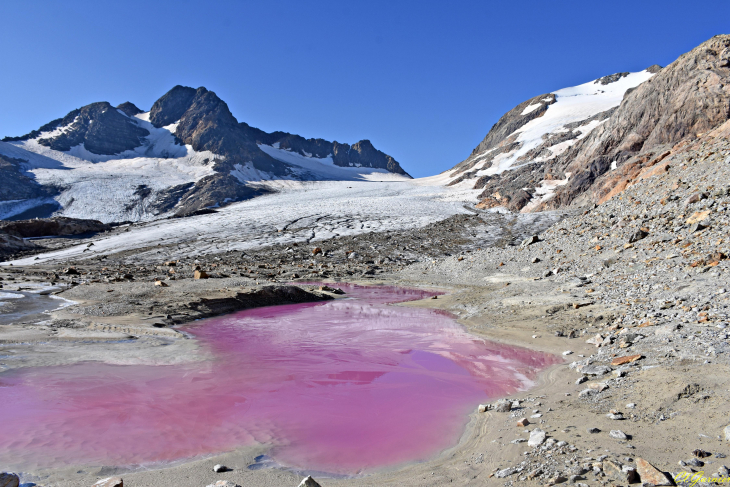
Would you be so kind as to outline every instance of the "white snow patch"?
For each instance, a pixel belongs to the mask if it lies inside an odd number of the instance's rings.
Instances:
[[[562,180],[542,180],[540,186],[536,188],[531,200],[521,211],[521,213],[529,213],[536,208],[542,203],[550,199],[554,196],[555,190],[560,186],[562,186],[568,183],[571,173],[566,173],[566,179]]]
[[[535,103],[537,104],[532,104],[527,106],[520,115],[526,115],[533,112],[534,111],[542,106],[542,103]]]

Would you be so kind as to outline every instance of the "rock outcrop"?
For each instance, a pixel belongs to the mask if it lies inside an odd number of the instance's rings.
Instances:
[[[97,102],[71,112],[63,118],[54,121],[42,127],[38,131],[34,131],[21,137],[9,137],[2,140],[7,142],[28,140],[40,136],[38,143],[58,151],[69,151],[74,147],[81,145],[91,153],[99,155],[113,155],[141,146],[143,138],[149,135],[149,131],[139,126],[128,116],[122,113],[107,102]]]
[[[89,220],[60,217],[52,217],[54,218],[13,221],[0,221],[0,232],[20,238],[26,238],[50,236],[75,235],[90,233],[96,233],[108,230],[112,227],[97,220]]]
[[[678,143],[693,141],[698,136],[722,124],[730,118],[730,35],[714,37],[678,59],[627,95],[614,114],[602,125],[564,154],[556,168],[557,172],[572,173],[568,183],[558,189],[554,198],[540,208],[556,208],[574,203],[597,203],[616,193],[615,188],[623,186],[634,180],[636,170],[656,165],[669,155]]]

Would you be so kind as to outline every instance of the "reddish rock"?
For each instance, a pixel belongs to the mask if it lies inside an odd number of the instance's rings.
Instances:
[[[616,366],[634,362],[642,358],[642,355],[629,355],[631,356],[626,356],[618,357],[614,358],[611,363],[612,366]]]
[[[645,460],[637,457],[636,462],[637,471],[643,484],[647,484],[657,486],[670,486],[674,485],[673,481],[664,473],[660,471],[655,467]]]

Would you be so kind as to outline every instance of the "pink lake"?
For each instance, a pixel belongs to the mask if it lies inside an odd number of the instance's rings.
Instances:
[[[13,370],[0,374],[0,464],[20,468],[54,467],[71,464],[131,466],[157,464],[231,450],[260,442],[271,447],[269,455],[282,465],[303,469],[350,474],[410,461],[427,459],[456,444],[469,417],[479,403],[528,388],[540,370],[560,360],[555,356],[484,341],[465,332],[447,313],[392,304],[421,299],[436,293],[391,287],[364,287],[344,285],[348,299],[325,302],[254,309],[186,325],[184,330],[195,336],[213,359],[186,365],[163,366],[122,366],[88,362],[70,366]]]

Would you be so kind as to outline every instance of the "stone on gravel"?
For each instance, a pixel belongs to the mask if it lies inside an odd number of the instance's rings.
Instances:
[[[625,440],[628,438],[626,434],[620,430],[611,430],[609,434],[611,437],[617,439],[621,440]]]
[[[518,471],[515,467],[510,467],[496,472],[495,475],[496,478],[504,478],[513,474],[517,472]]]
[[[612,366],[616,366],[634,362],[642,358],[642,355],[638,354],[640,355],[635,355],[618,357],[614,358],[611,363]]]
[[[517,422],[517,426],[520,427],[524,427],[530,424],[529,420],[526,418],[522,418]]]
[[[167,285],[164,281],[156,280],[154,284],[155,286],[164,287],[168,287],[168,283]]]
[[[609,460],[604,460],[602,463],[602,467],[605,474],[612,479],[621,482],[621,484],[630,484],[638,481],[638,476],[636,471],[633,467],[621,466]]]
[[[302,480],[298,487],[321,487],[320,484],[315,481],[311,476],[307,476],[306,478]]]
[[[530,437],[528,441],[528,446],[535,447],[541,445],[545,441],[546,437],[546,432],[538,428],[536,428],[530,432]]]
[[[312,250],[312,254],[315,255],[322,254],[323,252],[321,248],[320,247],[316,247]]]
[[[578,366],[577,371],[585,375],[601,376],[609,373],[612,369],[606,366]]]
[[[483,413],[489,410],[490,409],[490,405],[484,404],[480,404],[478,407],[478,411],[479,413]]]
[[[19,478],[16,474],[7,472],[2,472],[0,475],[0,487],[19,487]]]
[[[204,271],[200,270],[196,270],[195,272],[194,270],[194,279],[207,279],[209,278],[208,274]]]
[[[209,484],[209,485],[205,487],[241,487],[240,485],[236,484],[235,483],[228,480],[219,480],[213,484]]]
[[[674,485],[673,481],[664,473],[660,471],[655,467],[645,460],[641,458],[636,458],[636,467],[642,483],[657,486],[670,486]]]
[[[726,441],[730,441],[730,425],[727,425],[724,429],[724,433],[725,439]]]
[[[594,428],[589,428],[588,427],[587,432],[591,434],[595,434],[600,433],[601,430],[597,428],[593,427]]]
[[[217,473],[229,471],[228,467],[225,466],[221,464],[217,464],[213,467],[213,471]]]
[[[92,487],[123,487],[123,479],[118,477],[110,477],[97,481]]]
[[[496,412],[510,412],[512,404],[511,401],[505,400],[501,400],[499,401],[498,401],[494,404],[493,409]]]
[[[526,247],[533,244],[540,242],[539,238],[537,235],[533,235],[521,241],[521,247]]]
[[[634,243],[645,238],[649,235],[646,231],[639,229],[631,235],[629,239],[629,243]]]

